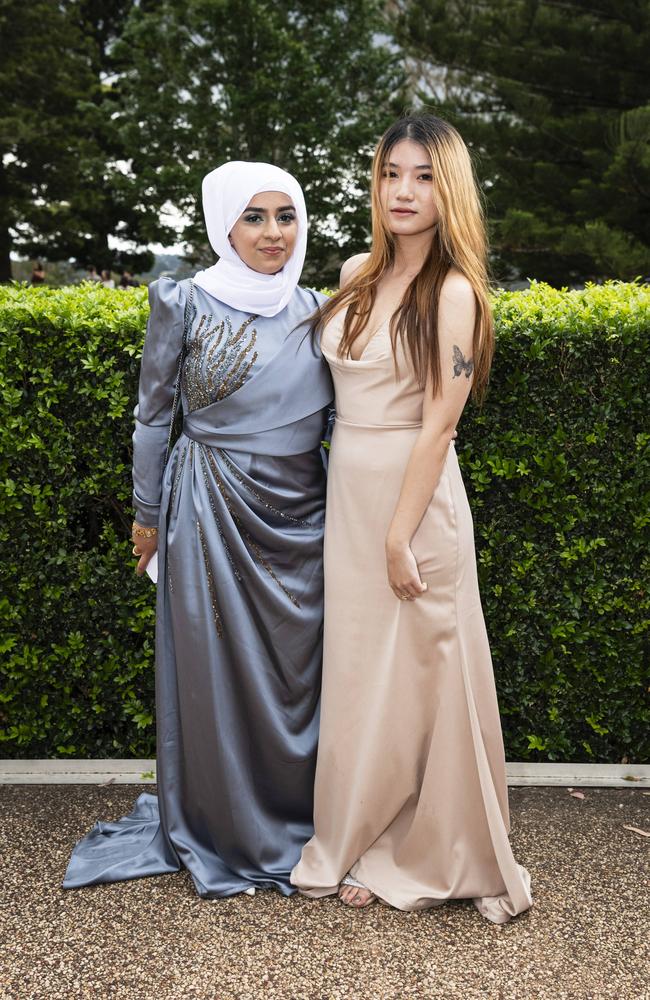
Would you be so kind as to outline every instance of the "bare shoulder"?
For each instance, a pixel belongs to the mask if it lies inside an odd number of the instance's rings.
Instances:
[[[366,261],[370,255],[368,252],[354,255],[345,261],[341,267],[340,276],[340,287],[343,288],[353,276]]]
[[[438,330],[441,348],[446,351],[454,350],[454,362],[464,355],[455,352],[471,351],[473,340],[477,305],[473,286],[467,277],[457,270],[451,269],[444,279],[440,295],[438,314]]]
[[[474,288],[468,278],[461,272],[455,268],[450,268],[443,282],[440,295],[440,304],[450,310],[464,312],[473,311],[476,303]]]

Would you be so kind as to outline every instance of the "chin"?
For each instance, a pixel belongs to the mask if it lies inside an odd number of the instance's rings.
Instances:
[[[391,219],[389,230],[392,235],[406,236],[411,235],[420,235],[427,232],[433,232],[436,226],[436,221],[425,224],[420,219],[405,219],[400,221]]]
[[[286,262],[286,255],[283,254],[278,257],[269,258],[262,255],[262,264],[265,271],[269,273],[275,273],[283,268]]]

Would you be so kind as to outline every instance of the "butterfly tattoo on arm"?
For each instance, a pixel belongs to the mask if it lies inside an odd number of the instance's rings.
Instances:
[[[453,345],[453,378],[460,377],[464,370],[467,379],[469,379],[473,372],[474,368],[474,362],[472,358],[466,360],[461,350],[457,345]]]

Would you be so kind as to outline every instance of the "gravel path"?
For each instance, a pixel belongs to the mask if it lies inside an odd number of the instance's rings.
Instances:
[[[572,797],[565,788],[511,788],[514,854],[532,872],[534,909],[505,926],[487,923],[469,901],[408,915],[379,905],[355,912],[332,899],[315,901],[268,892],[209,902],[197,898],[187,873],[64,892],[59,888],[71,846],[98,818],[113,819],[130,810],[139,786],[34,786],[0,785],[0,849],[3,865],[0,886],[0,997],[4,1000],[253,1000],[337,1000],[351,997],[373,1000],[650,1000],[648,838],[623,828],[625,824],[650,831],[650,794],[639,789],[584,789],[584,799]]]

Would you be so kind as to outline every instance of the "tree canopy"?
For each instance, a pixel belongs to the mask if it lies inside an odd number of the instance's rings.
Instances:
[[[0,7],[0,170],[0,281],[10,278],[9,254],[11,249],[54,255],[64,252],[62,235],[70,226],[71,208],[68,199],[76,174],[76,151],[69,135],[69,125],[78,103],[92,87],[92,78],[83,51],[83,40],[60,5],[41,0],[25,5],[15,0],[2,0]],[[67,51],[67,59],[61,59],[61,51]]]
[[[441,0],[292,0],[278,5],[259,0],[83,0],[0,0],[0,280],[10,279],[10,251],[83,265],[146,267],[152,243],[181,244],[194,265],[214,259],[205,237],[200,199],[201,176],[227,159],[267,159],[294,172],[304,187],[312,225],[305,280],[321,285],[334,282],[342,258],[363,248],[369,227],[368,177],[371,150],[385,126],[411,101],[430,107],[457,125],[473,152],[488,205],[495,277],[504,282],[530,277],[561,284],[608,277],[632,278],[650,273],[650,84],[645,57],[650,47],[650,0]]]
[[[382,3],[371,0],[299,0],[273,5],[260,0],[163,0],[134,7],[119,49],[128,53],[129,64],[119,82],[121,99],[120,128],[131,154],[130,173],[143,198],[162,207],[173,204],[188,221],[181,234],[196,260],[213,261],[206,240],[200,198],[201,176],[228,159],[268,160],[294,173],[303,185],[312,222],[306,278],[321,284],[335,279],[342,255],[363,248],[368,228],[368,157],[380,133],[401,106],[403,75],[398,55],[379,42],[378,35],[385,27]]]
[[[116,255],[108,240],[126,229],[142,242],[142,217],[157,218],[155,205],[141,209],[141,198],[121,182],[120,164],[126,153],[114,124],[115,96],[109,81],[115,70],[110,53],[115,37],[120,34],[131,5],[124,0],[32,0],[28,5],[16,0],[0,0],[0,159],[0,280],[10,279],[10,250],[54,260],[74,258],[82,265],[92,263],[102,267],[114,262]],[[140,264],[151,257],[146,252],[136,259]]]
[[[412,70],[420,98],[455,123],[474,152],[491,219],[496,277],[532,277],[560,284],[604,277],[632,278],[650,272],[650,77],[647,70],[647,54],[650,49],[650,3],[640,0],[528,0],[401,0],[393,5],[397,35],[414,58]]]
[[[335,279],[342,255],[363,248],[368,228],[367,176],[371,149],[379,134],[403,104],[403,73],[398,53],[380,41],[386,25],[382,0],[325,0],[317,5],[305,0],[272,5],[260,0],[101,0],[38,0],[26,5],[14,0],[0,0],[3,60],[0,82],[6,100],[0,113],[0,137],[3,167],[0,176],[0,280],[10,277],[9,250],[55,259],[63,257],[100,266],[143,263],[147,244],[182,242],[195,263],[213,261],[206,239],[200,201],[201,176],[227,159],[267,159],[294,172],[304,186],[312,223],[307,279],[322,284]],[[180,234],[173,224],[182,219]]]

